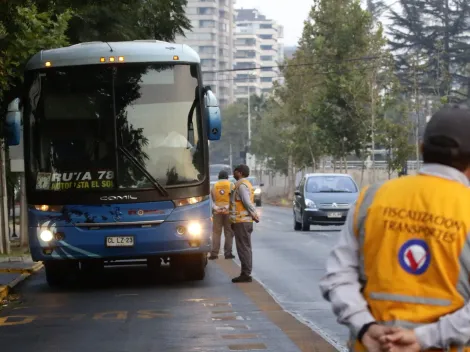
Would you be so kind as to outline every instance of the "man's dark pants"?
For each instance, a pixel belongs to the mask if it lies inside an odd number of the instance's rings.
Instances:
[[[237,251],[241,264],[241,275],[251,276],[252,268],[252,252],[251,235],[253,231],[253,222],[247,222],[243,223],[232,223],[232,229],[234,233]]]

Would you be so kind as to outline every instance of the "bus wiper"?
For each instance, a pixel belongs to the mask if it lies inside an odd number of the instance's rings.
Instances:
[[[168,196],[168,192],[146,169],[125,147],[120,146],[119,149],[138,169],[142,172],[153,185],[164,197]]]

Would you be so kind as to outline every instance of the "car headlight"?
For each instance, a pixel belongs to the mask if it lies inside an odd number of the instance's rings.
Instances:
[[[313,203],[315,202],[309,199],[306,199],[305,201],[306,207],[311,209],[315,209],[317,208],[315,203]]]
[[[262,189],[258,188],[254,190],[254,194],[258,195],[261,194],[261,190]]]
[[[193,222],[189,224],[187,228],[187,232],[191,238],[198,238],[201,236],[202,232],[202,228],[200,224],[196,222]]]

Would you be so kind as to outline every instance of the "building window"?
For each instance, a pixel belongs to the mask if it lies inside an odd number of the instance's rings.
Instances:
[[[272,82],[273,80],[273,78],[271,77],[261,77],[261,82]]]
[[[213,46],[199,46],[199,53],[204,54],[215,54],[215,47]]]
[[[273,46],[271,45],[262,45],[260,46],[261,50],[273,50]]]
[[[203,7],[199,7],[198,10],[198,14],[203,15],[213,15],[215,13],[213,8]]]
[[[199,28],[216,28],[216,22],[211,20],[200,20],[199,23]]]
[[[260,29],[270,29],[274,28],[272,26],[272,24],[260,24]]]
[[[263,67],[262,66],[261,71],[266,72],[271,72],[273,71],[273,67]]]
[[[260,57],[262,61],[273,61],[273,56],[262,56]]]
[[[263,90],[262,88],[262,93],[264,94],[268,94],[272,92],[272,88],[264,88]]]
[[[273,39],[273,35],[270,35],[262,34],[258,36],[260,37],[260,38],[264,40]]]

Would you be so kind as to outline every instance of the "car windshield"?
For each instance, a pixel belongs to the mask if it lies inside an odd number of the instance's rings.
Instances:
[[[29,118],[32,129],[30,154],[32,163],[31,175],[37,190],[82,190],[114,188],[116,181],[119,188],[128,189],[141,189],[154,188],[156,184],[166,187],[195,183],[204,178],[202,135],[200,108],[192,108],[198,89],[198,80],[191,75],[190,65],[158,64],[125,64],[114,66],[100,65],[54,68],[29,73]],[[188,118],[192,124],[194,132],[188,131]],[[114,145],[116,137],[117,151]]]
[[[359,192],[354,182],[350,177],[338,175],[339,176],[333,175],[335,176],[313,176],[309,177],[307,182],[305,191],[309,193],[328,193],[332,192],[345,193],[354,193]]]

